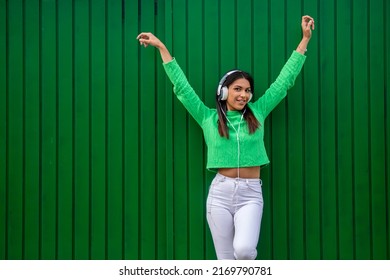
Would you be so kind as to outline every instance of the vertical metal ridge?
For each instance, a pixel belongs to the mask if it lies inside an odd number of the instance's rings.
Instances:
[[[137,168],[138,184],[137,189],[138,203],[137,207],[138,213],[142,213],[142,209],[140,201],[141,201],[141,183],[140,185],[141,177],[141,168]],[[140,91],[141,78],[139,74],[141,69],[141,59],[140,48],[138,48],[137,65],[137,79],[138,91]],[[143,31],[140,29],[141,23],[141,0],[138,0],[138,19],[137,24],[139,33]],[[138,147],[137,156],[138,162],[141,158],[141,148],[140,150],[141,137],[140,133],[137,133],[137,141]],[[137,227],[138,241],[140,238],[138,237],[142,236],[141,223],[140,217],[137,221]],[[142,259],[142,242],[138,242],[138,259]],[[137,112],[137,127],[140,128],[141,118],[141,110],[139,109]],[[141,107],[141,99],[137,99],[137,108],[142,108]]]
[[[121,189],[122,195],[122,200],[121,198],[122,207],[121,211],[122,217],[122,226],[121,231],[122,243],[121,250],[122,248],[121,255],[123,260],[125,256],[125,246],[124,248],[125,240],[125,201],[125,171],[126,173],[125,164],[125,157],[124,157],[126,149],[125,142],[126,120],[125,115],[125,65],[124,61],[125,55],[125,21],[126,16],[125,11],[125,2],[126,1],[122,0],[122,11],[121,9],[122,17],[122,36],[121,40],[122,46],[121,51],[122,49],[122,58],[121,62],[122,76],[122,82],[121,86],[122,90],[122,117],[121,115],[122,123],[122,157],[121,162],[122,172],[121,170],[122,176],[122,191]]]
[[[72,205],[75,205],[76,196],[75,195],[76,186],[75,175],[75,166],[76,162],[75,160],[76,156],[75,145],[76,141],[75,130],[76,125],[75,110],[75,81],[76,77],[75,72],[75,29],[75,1],[77,0],[72,0]],[[75,229],[75,219],[76,215],[75,211],[75,207],[72,207],[72,259],[76,259],[76,245],[75,238],[76,234]]]
[[[370,136],[372,135],[372,128],[371,124],[372,118],[372,112],[371,105],[372,107],[371,96],[371,85],[372,81],[371,76],[371,61],[370,50],[371,24],[370,19],[371,21],[371,10],[370,1],[367,1],[367,7],[366,11],[367,15],[367,31],[368,39],[366,43],[367,61],[368,90],[368,97],[367,95],[368,102],[367,106],[368,110],[368,156],[368,178],[369,186],[368,184],[369,194],[369,224],[371,225],[369,229],[370,233],[370,259],[373,259],[373,229],[372,225],[373,217],[372,190],[373,192],[372,183],[372,152],[372,141]]]
[[[306,102],[305,95],[306,94],[304,84],[305,86],[305,69],[302,69],[302,99],[301,101],[303,106],[301,111],[302,117],[302,148],[302,156],[303,160],[302,165],[302,188],[303,214],[302,212],[303,218],[303,240],[307,240],[307,202],[306,204],[307,199],[306,195],[307,191],[307,180],[305,174],[305,170],[307,169],[306,156],[307,156],[306,149],[306,129],[307,123],[305,122],[306,116],[305,106]],[[308,253],[308,249],[307,242],[303,242],[303,253],[304,259],[307,259]],[[301,14],[302,16],[304,13],[304,0],[300,0]]]
[[[205,0],[202,0],[201,11],[202,9],[202,53],[204,57],[205,55],[206,46],[205,40],[206,42],[205,29]],[[202,92],[203,94],[202,98],[205,103],[206,97],[205,99],[206,95],[205,70],[205,63],[202,63],[202,73],[201,77],[202,81]],[[204,227],[202,237],[204,241],[203,244],[203,259],[206,259],[206,227]],[[206,185],[206,169],[203,169],[202,174],[203,179],[204,177],[203,184]],[[203,142],[201,154],[204,155],[202,156],[206,155],[206,146]],[[205,198],[207,194],[206,190],[208,189],[204,186],[202,189],[202,197]],[[204,199],[203,202],[203,209],[206,209],[206,203]]]
[[[251,21],[251,27],[250,25],[251,31],[250,35],[252,39],[253,38],[255,37],[255,13],[254,9],[255,4],[254,3],[253,4],[254,0],[251,0],[251,15],[250,13]],[[255,62],[251,64],[251,68],[249,70],[252,75],[252,77],[255,77],[255,63],[256,65],[255,56],[255,46],[256,48],[254,41],[256,40],[252,40],[252,44],[253,46],[251,49],[251,54],[250,54],[252,61],[254,61]],[[256,91],[255,87],[251,90],[255,93],[256,93]]]
[[[6,80],[5,78],[6,86],[5,84],[6,90],[6,111],[5,115],[6,119],[6,138],[6,152],[5,150],[6,157],[5,161],[6,165],[5,176],[5,222],[4,220],[5,228],[4,253],[5,259],[9,259],[9,248],[8,244],[9,234],[9,178],[9,32],[9,5],[8,1],[5,1],[6,9],[5,29],[6,33],[6,42],[5,46],[6,50]]]
[[[43,202],[42,193],[42,182],[43,178],[42,165],[42,150],[43,152],[42,143],[43,136],[42,133],[42,94],[42,0],[39,0],[39,31],[40,29],[39,36],[39,259],[42,259],[42,246],[43,242],[42,237],[42,200]]]
[[[389,79],[388,81],[389,73],[389,55],[387,50],[389,47],[389,20],[387,15],[389,7],[390,7],[388,1],[383,1],[384,8],[383,9],[383,18],[385,19],[384,30],[384,80],[385,84],[384,86],[385,90],[384,97],[384,106],[388,106],[389,101],[388,97],[389,87]],[[389,136],[390,132],[388,126],[385,121],[385,179],[385,184],[387,185],[386,192],[387,207],[386,208],[386,222],[387,220],[386,230],[387,236],[390,236],[390,212],[389,208],[390,206],[388,200],[390,196],[390,192],[389,188],[390,184],[390,177],[388,172],[389,168],[389,159],[390,155],[389,142],[390,141]],[[390,240],[387,240],[387,259],[390,259]],[[389,112],[385,111],[385,119],[388,123],[390,121],[389,116]]]
[[[351,1],[351,23],[350,27],[351,39],[351,51],[350,55],[351,63],[351,93],[355,92],[354,73],[355,66],[354,55],[355,50],[354,45],[354,31],[353,33],[354,27],[354,12],[355,8],[354,1]],[[352,176],[352,196],[351,194],[352,200],[352,215],[353,215],[352,219],[353,233],[352,240],[353,238],[353,250],[352,254],[354,259],[356,259],[356,246],[357,242],[356,237],[356,222],[354,218],[356,211],[355,199],[356,195],[356,187],[355,189],[356,181],[355,176]],[[354,114],[355,116],[355,98],[354,94],[351,94],[351,117],[352,123],[351,128],[352,136],[355,135]],[[356,158],[355,154],[356,146],[355,139],[356,138],[352,137],[351,150],[352,148],[352,174],[355,174],[356,166],[355,161],[356,163]]]
[[[251,40],[253,46],[251,49],[251,51],[250,56],[252,61],[251,66],[249,70],[253,78],[255,75],[255,73],[254,68],[255,70],[254,64],[256,63],[254,57],[255,59],[255,44],[253,39],[255,36],[254,32],[255,28],[254,20],[255,16],[254,7],[254,0],[251,0],[250,10],[251,10],[250,16],[251,20],[250,31],[250,37],[252,38],[252,42]],[[255,88],[251,89],[255,92]]]
[[[267,36],[268,48],[268,54],[267,69],[268,75],[267,84],[269,85],[271,82],[271,51],[272,53],[271,44],[271,17],[270,19],[271,11],[271,0],[267,0],[268,16],[267,20],[268,30]],[[275,258],[274,242],[274,225],[273,220],[274,222],[273,200],[273,194],[274,196],[273,188],[270,188],[269,198],[270,204],[269,208],[270,216],[270,239],[272,246],[271,255],[270,253],[271,259]],[[273,169],[270,169],[269,175],[270,181],[269,183],[272,187],[273,183]],[[268,133],[270,142],[269,140],[269,150],[271,150],[272,146],[272,133]],[[268,118],[269,127],[271,127],[272,123],[272,116],[271,114]],[[272,130],[268,129],[268,132]],[[263,132],[266,133],[266,131]]]
[[[185,170],[186,174],[186,205],[190,205],[189,194],[189,184],[190,186],[189,179],[190,168],[189,159],[189,142],[190,136],[189,132],[190,130],[189,128],[190,116],[186,110],[185,116],[186,120],[186,130],[185,135],[186,139],[185,143],[186,147],[186,166]],[[185,24],[186,28],[185,43],[186,48],[185,52],[186,56],[186,74],[188,78],[189,70],[189,57],[188,53],[189,45],[189,19],[188,4],[188,0],[185,0]],[[186,241],[187,239],[186,258],[188,259],[190,251],[189,243],[190,239],[190,224],[188,221],[186,224]],[[186,214],[186,221],[190,220],[189,212],[190,213],[188,207],[185,212]]]
[[[323,233],[323,205],[321,197],[323,193],[322,178],[323,177],[321,172],[322,168],[322,152],[320,149],[319,154],[319,176],[318,180],[319,184],[319,191],[320,197],[318,198],[319,208],[319,215],[320,237],[319,237],[321,245],[320,246],[320,258],[322,259],[324,258],[323,241],[324,240]],[[318,96],[319,94],[318,103],[318,141],[319,147],[323,146],[322,145],[322,135],[320,125],[322,122],[322,117],[321,112],[322,114],[321,106],[322,102],[322,91],[321,68],[319,68],[318,75],[319,75],[318,80]],[[319,48],[318,53],[318,65],[321,65],[321,48]],[[318,45],[321,46],[321,34],[318,34]],[[319,0],[318,11],[318,15],[320,15],[321,9],[321,4],[320,6],[321,1]]]
[[[323,214],[322,207],[322,202],[321,198],[322,190],[321,186],[322,176],[321,169],[322,171],[322,159],[321,161],[322,155],[320,150],[318,156],[319,161],[318,166],[319,170],[318,171],[318,192],[320,196],[318,197],[319,213],[321,218]],[[318,102],[318,123],[317,127],[320,128],[322,123],[321,112],[321,93],[322,93],[321,89],[322,85],[321,72],[321,66],[318,70],[318,97],[319,95]],[[321,53],[322,55],[321,48],[321,31],[319,31],[317,36],[318,38],[318,45],[320,46],[318,49],[318,65],[321,65]],[[320,234],[319,239],[321,243],[323,239],[323,222],[320,217],[319,225],[319,230]],[[321,147],[322,145],[321,134],[321,129],[318,129],[318,146]],[[323,252],[323,247],[320,243],[320,259],[324,259]],[[321,8],[319,4],[317,14],[320,15]],[[319,21],[321,22],[321,18]]]
[[[126,155],[126,129],[127,125],[126,112],[127,108],[126,99],[126,74],[129,72],[126,58],[128,57],[128,52],[126,48],[126,40],[128,31],[128,7],[127,3],[123,0],[122,3],[122,14],[123,18],[122,23],[122,155],[124,155]],[[127,241],[126,236],[126,210],[127,206],[126,199],[126,186],[127,188],[126,179],[126,160],[125,156],[122,156],[122,180],[123,188],[122,193],[123,197],[122,202],[122,225],[123,223],[122,232],[122,245],[123,251],[122,253],[123,259],[126,259],[126,245]],[[133,33],[130,37],[133,38]]]
[[[338,121],[339,117],[338,108],[338,72],[337,63],[338,59],[337,48],[337,44],[338,40],[337,33],[338,18],[337,15],[338,13],[337,0],[333,0],[334,12],[334,33],[335,35],[333,44],[334,54],[334,70],[333,74],[334,78],[334,88],[335,96],[334,94],[335,114],[334,122],[335,132],[335,152],[334,150],[335,156],[335,182],[336,210],[335,208],[336,216],[336,251],[337,259],[340,259],[340,220],[339,215],[340,211],[339,206],[339,179],[338,181],[339,175],[339,165],[340,167],[339,159],[337,156],[340,148],[338,138],[339,140],[338,126],[339,128]]]
[[[173,118],[172,107],[173,106],[172,99],[172,86],[170,82],[166,79],[167,83],[166,84],[165,93],[171,98],[166,98],[166,117],[167,121],[166,132],[166,149],[169,155],[166,158],[167,173],[166,174],[166,186],[167,184],[166,193],[167,191],[166,200],[166,205],[173,205],[173,161],[171,156],[173,149],[173,135],[172,122]],[[167,207],[166,214],[167,212],[167,259],[173,259],[174,254],[174,250],[173,223],[173,210]],[[172,29],[172,0],[166,0],[165,5],[166,9],[165,10],[165,27],[166,41],[167,45],[173,48],[173,44],[172,40],[173,36]]]
[[[287,23],[288,18],[287,9],[288,9],[287,4],[287,0],[283,0],[283,25],[284,23],[283,29],[284,33],[283,35],[284,43],[283,41],[284,48],[283,46],[284,51],[283,52],[284,57],[284,61],[286,61],[288,57],[288,42],[287,44],[288,39],[287,32],[288,28]],[[287,99],[286,100],[287,102]],[[286,107],[287,109],[287,106]]]
[[[137,207],[138,213],[142,213],[141,209],[141,183],[140,185],[141,179],[141,168],[137,169],[138,182],[137,189],[138,203]],[[138,48],[137,65],[137,79],[138,91],[140,91],[141,78],[139,73],[141,72],[141,59],[140,48]],[[138,19],[137,24],[139,32],[141,32],[141,0],[138,0]],[[137,133],[137,141],[138,147],[137,156],[138,162],[141,158],[141,148],[140,150],[141,137],[140,133]],[[137,227],[138,241],[140,236],[142,236],[141,223],[140,217],[137,221]],[[142,259],[142,242],[138,242],[138,259]],[[137,126],[139,129],[141,122],[141,110],[139,109],[137,112]],[[141,107],[141,99],[137,99],[137,108],[142,108]]]
[[[238,44],[237,40],[238,36],[238,27],[237,29],[238,21],[238,12],[237,14],[238,9],[237,2],[239,0],[234,0],[234,37],[236,39],[232,41],[234,41],[234,67],[237,68],[238,68]]]
[[[158,110],[159,112],[158,103],[158,95],[154,95],[157,97],[154,100],[154,108],[153,112],[154,114],[154,136],[153,140],[155,144],[154,167],[153,166],[154,176],[154,183],[156,187],[154,189],[154,197],[158,198],[158,165],[159,161],[158,144],[157,146],[158,140]],[[158,234],[159,236],[158,229],[159,227],[158,222],[158,218],[154,219],[154,220],[155,249],[153,253],[154,253],[154,258],[157,259],[159,249],[158,246]],[[158,7],[158,1],[154,0],[153,7],[154,11],[153,32],[158,34],[158,14],[159,16]],[[154,65],[155,69],[154,74],[154,78],[156,82],[154,86],[154,92],[157,92],[158,84],[158,75],[157,62],[159,58],[158,52],[154,52],[155,56]],[[154,216],[158,217],[158,199],[154,200]],[[158,36],[161,37],[160,33]]]
[[[302,118],[302,156],[303,160],[302,165],[302,197],[303,205],[302,209],[303,211],[302,216],[303,222],[302,224],[304,229],[303,232],[303,240],[307,240],[307,221],[308,217],[307,213],[308,209],[307,204],[307,198],[306,194],[308,189],[307,182],[307,178],[305,175],[307,167],[306,159],[307,155],[306,142],[307,124],[305,120],[306,120],[306,112],[305,107],[306,101],[305,94],[306,96],[305,85],[305,69],[302,69],[302,101],[301,99],[302,105],[302,112],[301,110]],[[307,242],[303,242],[303,258],[306,259],[308,258],[308,249]],[[304,0],[300,0],[300,14],[303,15],[304,13]]]
[[[22,181],[22,241],[21,239],[22,247],[22,259],[25,259],[26,243],[26,221],[25,217],[26,209],[25,204],[26,206],[26,46],[25,33],[26,35],[25,26],[26,22],[25,17],[25,0],[22,0],[22,45],[23,43],[22,52],[23,52],[22,57],[22,89],[23,93],[22,102],[22,145],[23,149],[22,154],[22,172],[23,176]]]
[[[122,236],[121,244],[122,242],[121,251],[121,258],[124,259],[126,258],[126,225],[126,163],[125,157],[126,153],[126,116],[126,97],[125,99],[126,91],[126,85],[125,81],[126,77],[126,43],[125,45],[126,37],[126,5],[124,0],[122,0],[121,7],[122,18],[122,22],[121,43],[122,62],[121,67],[121,77],[122,85],[121,83],[122,95],[122,108],[121,106],[122,114],[121,118],[122,120],[122,128],[121,126],[122,134],[122,138],[121,142],[122,146],[122,159],[121,163],[122,171],[121,169],[122,179],[122,186],[121,193],[122,191],[121,200],[122,207],[121,211],[122,219],[121,238]]]
[[[126,52],[125,50],[126,46],[125,42],[126,42],[126,11],[126,5],[124,0],[122,0],[122,31],[121,35],[122,47],[122,63],[121,67],[122,71],[122,86],[122,129],[122,155],[126,155],[125,150],[126,152],[126,147],[125,143],[126,139],[125,137],[126,133],[126,122],[125,113],[126,107],[125,100],[126,102],[125,96],[125,92],[126,86],[125,88],[126,70]],[[122,233],[122,247],[121,245],[122,250],[121,254],[123,259],[125,259],[125,248],[126,240],[125,236],[126,232],[125,233],[126,203],[125,197],[126,191],[126,178],[125,174],[126,170],[126,165],[125,156],[122,156],[122,199],[121,204],[122,202],[122,229],[121,227]]]
[[[60,165],[59,156],[59,126],[60,128],[59,121],[59,101],[60,103],[59,94],[59,12],[58,1],[56,1],[56,5],[55,9],[56,19],[55,35],[56,45],[56,76],[56,108],[55,112],[56,116],[56,150],[55,154],[56,160],[56,169],[55,173],[56,181],[56,190],[55,199],[56,201],[55,206],[56,210],[55,221],[55,259],[59,259],[59,163]]]
[[[218,45],[220,49],[222,45],[221,32],[221,1],[224,1],[222,0],[217,0],[218,2],[218,30],[217,34],[218,38]],[[218,72],[221,77],[222,77],[221,72],[221,51],[218,51]]]
[[[93,134],[92,127],[93,123],[92,122],[92,42],[92,1],[88,0],[88,35],[89,39],[88,48],[88,62],[89,66],[88,72],[89,70],[88,81],[88,104],[89,102],[88,113],[89,118],[88,127],[89,131],[88,132],[89,137],[88,146],[89,151],[88,152],[88,161],[89,166],[88,171],[88,204],[89,202],[88,211],[88,234],[89,238],[88,243],[89,241],[88,248],[88,257],[91,261],[92,257],[92,239],[93,235],[92,228],[93,230],[92,219],[92,189],[93,191],[92,180],[93,161],[92,152],[92,138]]]
[[[291,236],[289,213],[291,204],[290,201],[290,187],[291,185],[288,178],[289,178],[289,151],[288,153],[289,145],[289,133],[288,135],[289,128],[289,124],[288,117],[289,113],[288,98],[288,93],[283,102],[285,112],[284,115],[284,132],[285,130],[284,140],[286,144],[286,151],[284,155],[286,168],[286,185],[285,189],[286,199],[286,236],[288,241]],[[287,59],[287,28],[287,0],[283,0],[283,41],[283,46],[284,44],[283,50],[284,64]],[[291,260],[292,252],[291,246],[287,246],[286,253],[287,259]],[[287,240],[287,244],[289,243]]]
[[[108,93],[108,73],[107,69],[108,65],[108,1],[110,0],[105,0],[105,57],[105,68],[106,66],[105,77],[106,82],[105,85],[105,148],[106,146],[105,153],[105,159],[106,161],[105,170],[105,214],[105,258],[108,259],[109,258],[108,253],[108,247],[109,249],[108,240],[109,242],[108,235],[108,192],[109,180],[108,176],[109,172],[109,166],[107,163],[109,157],[108,148],[108,126],[109,128],[108,119],[108,115],[109,107],[108,100],[109,102]]]

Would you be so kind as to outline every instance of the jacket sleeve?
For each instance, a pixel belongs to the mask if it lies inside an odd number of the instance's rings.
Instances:
[[[184,106],[191,115],[197,122],[198,124],[202,125],[203,121],[206,119],[210,112],[210,108],[209,108],[201,101],[199,97],[189,83],[185,75],[180,67],[177,62],[175,58],[169,62],[163,64],[166,73],[168,77],[172,83],[174,87],[173,91],[179,100]]]
[[[294,50],[292,54],[282,69],[280,73],[276,79],[266,91],[264,95],[257,100],[254,104],[255,109],[260,110],[265,118],[281,101],[287,94],[287,90],[291,88],[294,84],[296,78],[300,72],[307,57],[295,51]]]

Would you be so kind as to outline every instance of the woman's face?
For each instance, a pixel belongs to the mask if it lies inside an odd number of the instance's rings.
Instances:
[[[245,106],[249,100],[252,90],[249,81],[244,78],[240,78],[236,80],[228,87],[228,97],[226,101],[228,111],[229,110],[242,110]]]

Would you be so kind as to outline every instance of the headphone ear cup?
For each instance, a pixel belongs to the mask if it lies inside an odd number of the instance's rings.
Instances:
[[[221,100],[227,100],[228,96],[228,89],[225,85],[223,88],[222,86],[221,93]]]

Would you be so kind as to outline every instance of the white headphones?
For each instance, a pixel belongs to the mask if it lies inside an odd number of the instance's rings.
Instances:
[[[224,82],[225,84],[227,77],[236,72],[243,72],[240,70],[233,70],[228,72],[222,77],[222,78],[219,83],[217,91],[218,101],[220,101],[227,100],[228,96],[228,90],[227,86],[224,86]],[[252,99],[253,94],[251,92],[249,97],[248,102]]]

